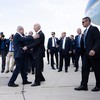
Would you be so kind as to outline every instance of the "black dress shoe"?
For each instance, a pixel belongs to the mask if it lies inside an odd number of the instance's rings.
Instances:
[[[31,84],[32,82],[27,81],[22,83],[23,85],[27,84]]]
[[[54,67],[51,69],[56,70]]]
[[[79,69],[75,69],[75,72],[79,71],[77,70]]]
[[[65,70],[65,73],[68,73],[68,70]]]
[[[10,71],[13,73],[13,70]]]
[[[95,92],[100,91],[100,87],[94,87],[91,91]]]
[[[81,86],[83,85],[80,86],[73,89],[79,91],[83,90],[87,91],[88,90],[87,86]]]
[[[58,70],[58,72],[61,72],[63,70]]]
[[[7,69],[5,73],[9,73],[9,69],[8,71]]]
[[[17,87],[20,86],[14,83],[13,84],[9,83],[8,82],[8,86],[11,87]]]
[[[40,83],[35,83],[30,86],[33,86],[31,87],[40,86]]]
[[[2,70],[1,73],[4,73],[4,70]]]
[[[41,82],[45,82],[45,79],[41,79]]]

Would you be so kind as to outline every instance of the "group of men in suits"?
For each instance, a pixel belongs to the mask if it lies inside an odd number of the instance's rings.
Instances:
[[[79,59],[81,55],[82,67],[82,80],[80,86],[75,88],[75,90],[79,90],[77,91],[84,90],[88,90],[88,80],[91,67],[94,72],[96,81],[96,83],[95,87],[91,90],[95,92],[98,91],[100,91],[100,33],[97,27],[91,25],[91,19],[88,17],[86,17],[82,19],[82,26],[86,28],[83,34],[82,33],[81,29],[79,27],[77,30],[78,35],[76,36],[74,41],[73,36],[70,36],[73,38],[70,38],[66,37],[66,32],[62,32],[62,35],[60,39],[56,38],[54,32],[52,32],[52,37],[48,39],[48,44],[47,48],[49,52],[51,55],[51,65],[52,69],[55,69],[54,66],[55,63],[54,62],[53,56],[55,53],[56,59],[56,65],[58,70],[59,68],[58,72],[60,72],[62,71],[63,63],[63,58],[65,62],[65,72],[68,72],[68,67],[70,64],[69,65],[70,54],[73,54],[73,61],[75,68],[75,72],[77,72],[79,67]],[[58,51],[60,56],[59,62],[60,62],[58,67]]]
[[[13,50],[13,37],[15,35],[11,34],[10,38],[8,39],[6,39],[4,33],[3,32],[0,32],[0,54],[1,54],[1,58],[2,58],[2,68],[1,68],[1,73],[4,73],[5,70],[5,66],[8,69],[6,71],[7,74],[9,71],[13,72],[14,65],[15,63],[14,63],[14,59],[13,59],[14,57],[13,57],[13,52],[15,51]],[[9,62],[10,62],[10,59],[11,59],[11,64]],[[11,65],[11,68],[10,68]],[[12,58],[12,59],[11,58]]]
[[[55,65],[54,56],[55,53],[56,64],[56,68],[58,69],[58,72],[61,72],[63,67],[63,60],[65,60],[65,72],[69,72],[68,71],[69,62],[68,64],[69,60],[69,55],[71,52],[71,45],[70,38],[68,37],[66,37],[66,32],[62,32],[61,37],[60,39],[56,38],[55,36],[55,32],[53,32],[51,33],[52,37],[50,39],[49,37],[47,48],[51,56],[51,66],[53,70],[55,70],[54,63]],[[60,59],[60,64],[58,64],[58,56],[59,58],[58,53],[59,51]]]
[[[79,27],[77,30],[78,35],[75,36],[75,40],[73,35],[69,36],[71,37],[66,37],[66,32],[62,32],[60,39],[59,40],[56,36],[55,38],[55,32],[53,32],[51,33],[52,37],[48,39],[47,50],[47,59],[49,60],[48,54],[49,55],[50,53],[51,57],[51,65],[52,69],[56,70],[55,69],[54,65],[55,63],[55,61],[56,59],[56,68],[59,69],[58,72],[61,72],[63,67],[63,58],[65,61],[65,72],[68,72],[68,66],[70,66],[70,58],[72,58],[72,62],[75,68],[75,72],[77,72],[79,67],[79,59],[81,55],[82,61],[83,64],[84,47],[83,39],[83,35],[81,30]],[[54,61],[54,56],[55,54],[55,59]]]
[[[22,79],[22,83],[23,85],[27,84],[31,84],[33,82],[29,82],[27,76],[25,64],[25,58],[27,50],[31,50],[32,55],[32,59],[35,60],[35,64],[34,65],[36,70],[35,75],[35,80],[33,84],[30,86],[38,86],[42,83],[41,82],[45,81],[45,79],[42,73],[43,69],[43,57],[45,56],[45,52],[44,43],[45,38],[44,34],[41,30],[41,28],[40,24],[36,23],[38,24],[34,24],[34,30],[36,33],[37,34],[33,36],[29,35],[31,36],[26,36],[22,35],[24,34],[24,28],[22,26],[18,26],[17,29],[17,33],[15,34],[13,42],[14,46],[14,55],[16,66],[11,78],[10,79],[8,85],[10,87],[17,87],[20,85],[16,84],[15,83],[15,82],[20,71]],[[32,42],[28,45],[26,45],[26,42],[30,42],[30,41]]]
[[[56,63],[56,67],[58,70],[58,72],[61,72],[63,68],[63,61],[65,61],[65,72],[68,72],[68,66],[70,65],[69,60],[70,62],[70,56],[74,57],[73,58],[72,60],[75,67],[75,72],[77,72],[79,67],[78,61],[79,63],[79,58],[81,55],[82,63],[82,70],[81,74],[82,76],[82,80],[80,86],[75,88],[74,89],[78,91],[84,90],[87,91],[88,89],[88,80],[91,67],[92,67],[95,75],[96,83],[95,87],[92,90],[93,92],[100,91],[100,33],[97,27],[91,25],[91,19],[88,17],[86,17],[82,19],[82,26],[86,28],[83,34],[82,33],[81,29],[79,27],[77,30],[78,35],[73,38],[73,35],[71,35],[71,38],[67,37],[66,36],[66,32],[62,32],[61,37],[60,39],[56,38],[55,36],[55,32],[53,32],[51,33],[52,37],[50,39],[49,37],[47,48],[48,52],[46,53],[49,54],[50,52],[51,58],[51,67],[54,71],[55,69],[54,65],[55,63],[54,56],[55,54]],[[44,64],[43,59],[45,56],[45,49],[44,45],[45,37],[44,33],[41,31],[41,27],[40,24],[35,24],[34,26],[34,30],[36,33],[36,35],[32,36],[33,35],[26,36],[22,35],[24,34],[24,29],[22,26],[18,26],[17,28],[17,32],[14,37],[13,41],[14,49],[14,57],[16,65],[16,66],[11,78],[10,79],[8,85],[10,87],[18,87],[18,86],[15,82],[19,73],[21,73],[22,80],[22,84],[25,85],[26,84],[30,84],[33,82],[29,82],[27,76],[25,64],[26,61],[25,60],[27,51],[30,50],[31,52],[32,59],[34,63],[35,71],[35,80],[33,84],[30,86],[38,86],[42,84],[40,83],[45,81],[45,79],[42,73]],[[1,53],[5,55],[4,46],[5,41],[3,37],[1,38],[0,36],[1,49]],[[3,72],[5,68],[3,63],[5,60],[3,55],[3,57],[2,68],[2,72]]]

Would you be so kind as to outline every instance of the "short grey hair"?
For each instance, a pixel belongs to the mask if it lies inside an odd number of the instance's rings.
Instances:
[[[18,26],[17,28],[17,32],[18,31],[22,29],[25,29],[21,26]]]
[[[41,25],[38,23],[34,24],[34,27],[36,27],[40,29],[41,29]]]

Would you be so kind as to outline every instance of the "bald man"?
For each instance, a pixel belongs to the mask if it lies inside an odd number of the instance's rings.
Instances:
[[[25,37],[23,36],[24,32],[24,28],[22,26],[18,26],[17,29],[17,33],[15,34],[13,42],[14,46],[14,55],[16,66],[16,67],[8,84],[9,87],[18,87],[17,83],[16,85],[15,82],[19,73],[20,72],[21,72],[22,82],[23,80],[22,84],[24,85],[26,84],[30,84],[33,82],[29,82],[27,79],[26,69],[25,64],[25,53],[23,49],[22,48],[24,47],[24,43],[25,41],[29,41],[34,39],[38,37],[37,36],[31,37],[33,36],[27,37]]]

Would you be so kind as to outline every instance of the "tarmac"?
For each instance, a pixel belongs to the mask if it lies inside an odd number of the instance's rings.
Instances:
[[[0,100],[100,100],[100,91],[98,92],[92,92],[91,90],[95,85],[95,80],[94,73],[92,72],[90,73],[88,87],[88,91],[75,91],[74,88],[78,86],[79,86],[81,79],[81,66],[78,72],[74,72],[75,69],[72,64],[70,66],[68,70],[68,73],[65,73],[64,69],[62,72],[57,72],[57,70],[52,70],[50,65],[47,64],[46,59],[44,59],[45,65],[43,74],[46,80],[46,81],[41,84],[41,86],[33,87],[30,86],[32,85],[22,85],[22,82],[20,74],[19,75],[15,83],[20,85],[18,86],[20,87],[8,87],[7,85],[10,78],[12,74],[11,72],[9,73],[0,73]],[[30,74],[28,74],[28,80],[34,82],[34,75]]]

